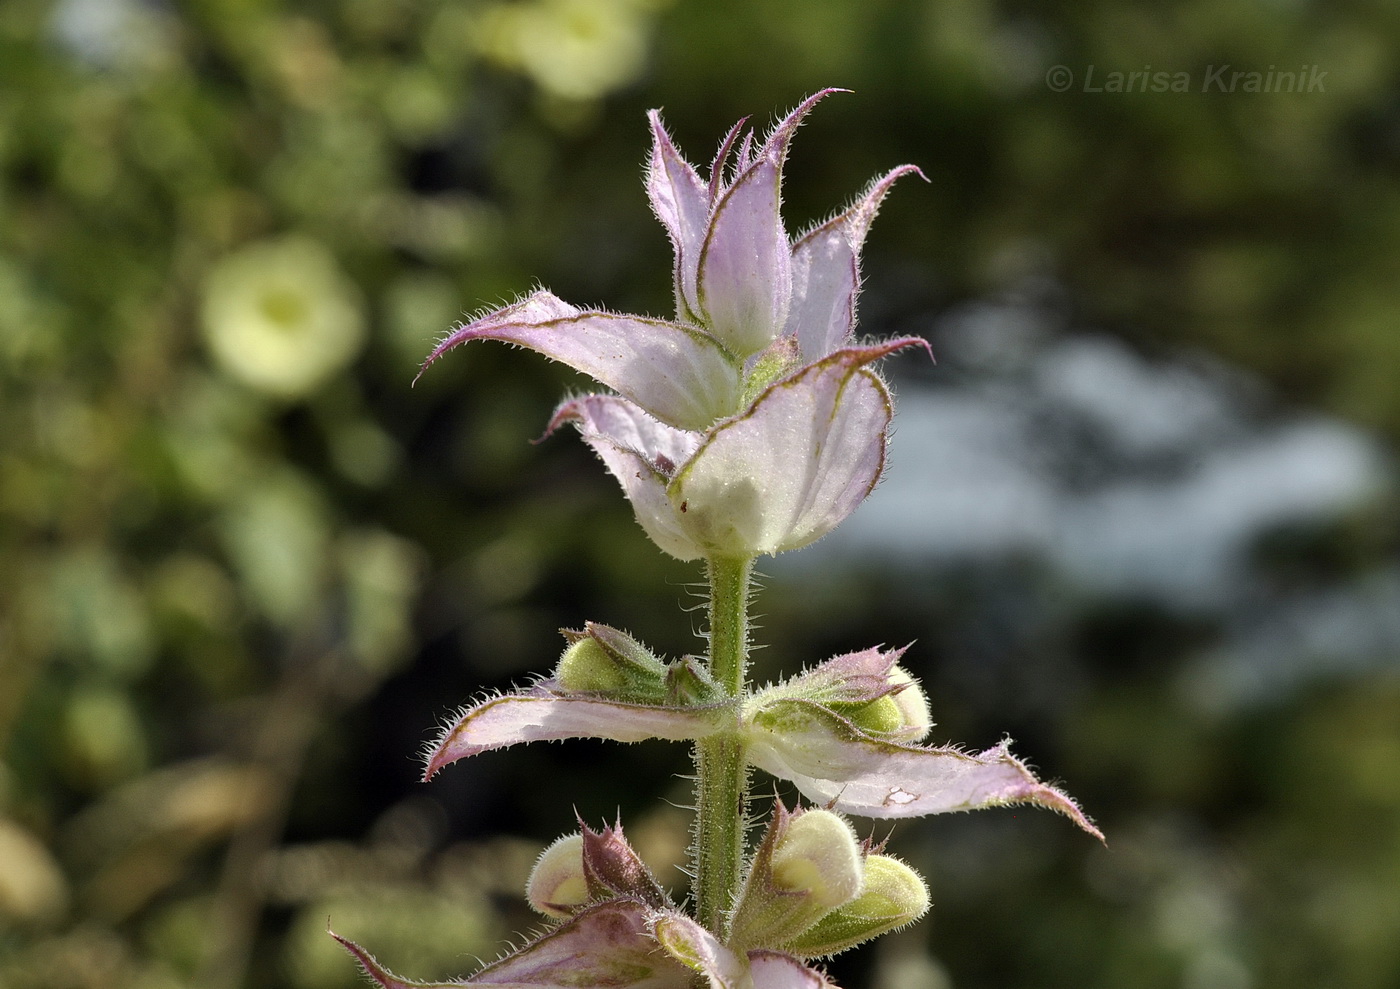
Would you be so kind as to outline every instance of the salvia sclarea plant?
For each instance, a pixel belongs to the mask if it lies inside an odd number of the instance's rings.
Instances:
[[[861,245],[881,202],[896,179],[919,170],[906,164],[876,179],[849,207],[790,241],[779,213],[782,167],[794,130],[828,90],[811,96],[761,139],[739,121],[723,139],[706,178],[680,155],[654,110],[646,191],[674,246],[675,319],[667,320],[577,308],[542,290],[454,329],[424,363],[469,340],[496,340],[528,347],[590,375],[612,391],[568,399],[556,410],[548,431],[571,422],[620,483],[644,531],[663,551],[682,560],[704,560],[709,584],[707,655],[667,661],[623,631],[593,622],[564,633],[567,645],[550,678],[462,710],[427,753],[426,778],[459,759],[525,742],[590,736],[632,743],[654,738],[693,742],[696,773],[690,897],[678,905],[628,844],[620,825],[566,835],[544,850],[526,886],[527,901],[551,922],[544,934],[455,985],[684,989],[698,982],[719,989],[817,989],[831,984],[813,962],[917,920],[930,906],[926,882],[908,865],[858,836],[848,818],[889,819],[1012,804],[1035,804],[1058,811],[1095,836],[1102,837],[1069,796],[1039,781],[1004,743],[980,753],[920,744],[932,727],[927,697],[899,662],[904,650],[872,648],[828,659],[778,684],[755,689],[746,678],[752,567],[757,557],[802,548],[830,531],[862,502],[882,474],[893,409],[890,392],[873,365],[896,350],[929,345],[917,336],[862,343],[854,335]],[[760,841],[747,849],[751,766],[790,782],[810,804],[789,809],[776,799]],[[387,989],[410,987],[352,941],[340,939],[375,982]]]

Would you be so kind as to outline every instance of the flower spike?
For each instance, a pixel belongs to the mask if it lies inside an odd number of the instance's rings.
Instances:
[[[557,406],[544,435],[569,422],[619,482],[646,534],[667,553],[682,560],[705,559],[710,568],[709,656],[665,660],[627,633],[595,622],[563,633],[567,644],[551,675],[529,687],[481,700],[457,713],[426,754],[425,779],[459,759],[528,742],[574,738],[704,740],[697,747],[697,821],[692,855],[696,920],[682,912],[627,841],[619,823],[596,831],[585,824],[545,849],[527,881],[526,900],[554,924],[547,932],[464,980],[429,985],[538,989],[602,986],[629,989],[835,989],[810,962],[914,922],[930,908],[928,886],[912,868],[857,835],[847,817],[899,818],[1009,804],[1033,804],[1059,811],[1094,836],[1103,837],[1068,795],[1040,781],[1003,743],[980,753],[921,744],[932,727],[929,698],[901,661],[905,648],[848,652],[759,691],[746,682],[748,595],[755,557],[800,549],[831,531],[865,499],[882,475],[894,408],[877,362],[903,348],[930,346],[918,336],[863,343],[855,335],[861,252],[872,222],[895,181],[920,169],[906,164],[877,177],[851,203],[792,240],[781,215],[783,169],[794,133],[830,89],[811,94],[763,135],[738,121],[722,138],[705,176],[681,155],[656,109],[649,113],[651,149],[644,180],[648,200],[672,243],[675,317],[668,320],[575,307],[542,289],[454,328],[423,364],[468,341],[494,340],[535,350],[595,378],[606,391],[571,398]],[[790,782],[816,807],[776,805],[762,841],[744,857],[748,765]],[[380,989],[411,989],[353,942],[337,937]]]

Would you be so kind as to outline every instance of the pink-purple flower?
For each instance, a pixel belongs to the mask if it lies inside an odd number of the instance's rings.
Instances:
[[[526,346],[580,370],[614,391],[567,400],[555,413],[548,430],[571,421],[621,484],[644,530],[664,551],[680,559],[744,558],[801,548],[834,528],[868,495],[882,473],[892,406],[889,390],[871,365],[897,349],[928,344],[913,336],[859,346],[854,339],[860,252],[871,221],[896,178],[919,169],[906,164],[878,178],[847,209],[790,241],[779,211],[783,165],[794,131],[827,90],[808,98],[760,141],[739,121],[724,140],[706,179],[678,153],[655,110],[651,115],[653,145],[646,183],[649,199],[673,243],[676,318],[668,320],[577,308],[542,290],[457,328],[435,349],[424,366],[464,341],[491,339]]]

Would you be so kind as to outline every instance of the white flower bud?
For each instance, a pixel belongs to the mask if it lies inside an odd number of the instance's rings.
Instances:
[[[862,880],[862,856],[853,830],[844,819],[827,810],[810,810],[794,819],[778,842],[772,857],[772,873],[774,885],[787,892],[801,892],[809,895],[813,903],[828,909],[844,904],[860,892]]]
[[[583,862],[583,837],[579,834],[571,834],[558,839],[542,852],[526,884],[526,898],[532,908],[546,916],[563,919],[573,916],[577,908],[587,904],[590,900]]]
[[[791,816],[779,806],[763,843],[756,854],[733,918],[730,945],[737,949],[776,948],[801,934],[833,909],[853,899],[861,891],[863,872],[863,853],[848,822],[827,810],[811,810]]]
[[[863,888],[858,896],[828,914],[782,947],[801,957],[815,957],[833,954],[915,921],[929,909],[930,901],[927,886],[917,872],[899,860],[889,856],[872,854],[866,857]]]

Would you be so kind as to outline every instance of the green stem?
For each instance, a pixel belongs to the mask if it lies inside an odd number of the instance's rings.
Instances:
[[[722,733],[697,741],[695,751],[697,816],[693,854],[695,898],[698,922],[720,937],[726,936],[725,924],[739,881],[743,854],[744,822],[746,818],[748,772],[736,723],[734,732]],[[753,559],[709,560],[709,672],[730,698],[740,698],[745,687],[748,644],[748,601]]]

